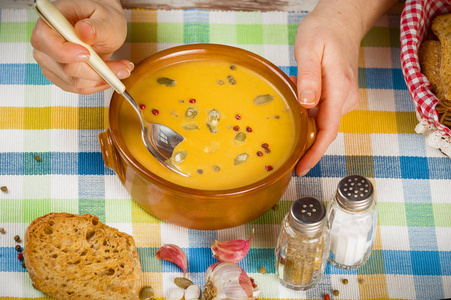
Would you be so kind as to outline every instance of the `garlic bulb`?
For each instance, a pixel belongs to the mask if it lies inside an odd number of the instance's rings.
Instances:
[[[211,265],[206,272],[206,282],[203,294],[205,300],[218,300],[222,299],[235,300],[245,300],[249,299],[252,300],[261,293],[257,290],[255,290],[250,279],[243,269],[241,269],[237,264],[226,262],[219,262]]]

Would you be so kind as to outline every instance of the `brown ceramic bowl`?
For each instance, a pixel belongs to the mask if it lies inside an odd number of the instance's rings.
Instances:
[[[179,186],[164,179],[146,169],[131,154],[127,149],[133,145],[125,145],[119,130],[119,113],[123,105],[129,105],[122,96],[116,93],[112,97],[109,112],[109,120],[110,128],[99,135],[100,144],[104,160],[108,167],[114,170],[131,196],[141,207],[154,216],[167,222],[189,228],[206,230],[223,229],[245,224],[264,214],[276,204],[284,193],[291,179],[295,165],[313,142],[316,134],[315,122],[299,104],[296,95],[296,89],[290,78],[274,65],[260,56],[245,50],[229,46],[212,44],[192,44],[172,48],[157,53],[144,60],[137,65],[130,78],[124,81],[128,92],[133,93],[134,86],[148,74],[168,65],[181,62],[205,58],[226,60],[233,64],[241,65],[255,71],[273,84],[280,92],[286,100],[295,115],[296,136],[290,158],[277,170],[258,182],[238,188],[225,190],[202,190]]]

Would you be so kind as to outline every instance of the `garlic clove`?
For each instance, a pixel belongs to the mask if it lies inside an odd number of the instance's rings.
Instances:
[[[183,272],[183,275],[185,278],[187,266],[187,258],[185,254],[181,248],[173,244],[166,244],[159,248],[155,254],[155,257],[158,259],[168,260],[168,261],[172,262],[181,268]]]
[[[199,299],[201,292],[199,286],[192,284],[194,285],[190,285],[187,289],[186,287],[184,295],[185,299],[186,300],[188,300]]]
[[[251,240],[253,236],[253,233],[248,240],[236,240],[221,242],[216,241],[211,244],[211,248],[213,255],[218,261],[222,262],[226,262],[237,263],[241,261],[246,256],[250,249],[251,244]]]
[[[173,289],[170,291],[165,299],[168,300],[179,300],[183,299],[184,295],[184,289],[178,287],[174,289]]]
[[[254,288],[250,279],[244,270],[234,263],[220,262],[211,265],[206,272],[206,283],[204,287],[203,295],[205,300],[221,300],[219,299],[242,300],[255,299],[256,296],[260,294],[259,291]]]

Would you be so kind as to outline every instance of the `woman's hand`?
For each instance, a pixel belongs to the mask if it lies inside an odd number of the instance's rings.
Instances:
[[[121,79],[128,78],[134,66],[129,60],[107,61],[112,55],[124,42],[127,32],[127,24],[124,13],[119,0],[58,0],[53,3],[74,27],[77,34],[80,39],[91,46],[107,64],[114,73]],[[65,91],[81,94],[92,94],[106,89],[110,86],[86,63],[89,59],[89,51],[82,46],[68,42],[64,39],[40,18],[34,27],[31,38],[31,43],[34,49],[33,55],[46,78]]]
[[[336,18],[330,19],[312,11],[300,24],[298,28],[295,45],[295,56],[298,66],[298,74],[297,83],[299,100],[302,106],[309,109],[309,114],[316,118],[317,132],[316,140],[297,165],[295,173],[302,177],[313,167],[317,164],[337,135],[341,116],[355,108],[359,101],[358,72],[358,60],[360,40],[357,33],[342,24],[338,23]]]
[[[314,10],[300,22],[295,41],[294,53],[298,68],[297,84],[299,101],[303,107],[309,109],[309,114],[315,117],[318,131],[315,142],[299,162],[296,168],[296,174],[303,176],[313,167],[317,164],[337,135],[341,116],[353,110],[358,104],[360,96],[358,82],[358,60],[361,40],[375,22],[397,0],[376,0],[372,1],[350,0],[320,0]]]

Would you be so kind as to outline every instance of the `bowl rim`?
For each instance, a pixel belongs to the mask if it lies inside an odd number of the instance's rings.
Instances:
[[[279,68],[271,62],[257,54],[241,48],[220,44],[209,44],[199,43],[172,47],[158,52],[149,56],[137,64],[131,76],[123,81],[128,91],[133,90],[133,85],[139,83],[143,78],[134,81],[137,76],[141,76],[148,72],[148,68],[154,66],[162,68],[169,65],[182,62],[193,57],[201,56],[205,58],[214,57],[228,58],[252,69],[252,63],[256,63],[268,73],[274,76],[272,83],[284,97],[294,114],[295,125],[304,127],[306,134],[301,135],[301,130],[296,130],[292,152],[288,159],[274,172],[260,180],[246,185],[235,188],[218,190],[205,190],[193,188],[176,184],[161,177],[145,168],[129,151],[120,134],[118,117],[122,104],[126,102],[120,94],[114,92],[111,99],[108,116],[112,139],[121,157],[125,159],[128,166],[132,167],[136,173],[160,187],[165,187],[177,194],[186,194],[209,198],[237,197],[260,189],[273,184],[285,176],[287,172],[293,172],[295,165],[306,151],[308,130],[308,117],[307,110],[300,105],[297,99],[296,87],[292,80]],[[281,86],[275,84],[283,84]]]

